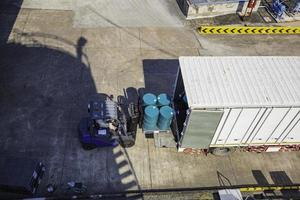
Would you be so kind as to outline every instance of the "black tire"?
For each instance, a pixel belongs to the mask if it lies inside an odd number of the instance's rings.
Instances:
[[[129,148],[133,146],[134,146],[135,142],[135,139],[133,137],[129,137],[125,139],[123,137],[123,139],[121,143],[121,146],[125,148]]]
[[[231,154],[235,151],[235,148],[221,147],[217,147],[219,148],[213,148],[211,151],[212,154],[218,156],[227,156]]]
[[[89,151],[87,150],[92,150],[96,148],[96,145],[92,144],[83,144],[82,142],[82,147],[83,149]]]

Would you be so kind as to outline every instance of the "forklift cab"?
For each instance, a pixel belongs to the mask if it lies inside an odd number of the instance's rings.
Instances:
[[[133,120],[137,117],[130,112],[130,116],[126,117],[124,112],[120,105],[112,100],[112,97],[105,95],[103,98],[91,101],[88,105],[88,109],[89,117],[84,118],[80,121],[79,126],[79,137],[83,148],[89,150],[97,147],[112,146],[116,146],[120,144],[125,147],[132,147],[135,143],[135,138],[136,132],[137,120]],[[128,110],[134,110],[132,105],[128,105]]]

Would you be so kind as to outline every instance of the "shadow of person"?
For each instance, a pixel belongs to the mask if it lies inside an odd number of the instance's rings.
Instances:
[[[82,62],[83,53],[83,49],[87,42],[87,41],[84,37],[80,37],[77,41],[77,45],[76,50],[78,60]]]
[[[34,158],[46,164],[46,172],[38,191],[38,195],[47,195],[46,186],[50,183],[57,185],[57,189],[53,195],[58,196],[66,193],[67,182],[71,181],[84,182],[88,187],[88,192],[112,192],[119,189],[124,191],[136,186],[136,182],[132,176],[131,168],[121,174],[120,169],[129,164],[125,161],[117,162],[124,154],[120,149],[108,148],[100,148],[93,151],[84,151],[79,144],[77,126],[81,118],[87,115],[87,104],[91,96],[97,94],[94,80],[89,67],[82,62],[83,50],[87,40],[81,36],[75,46],[77,53],[77,58],[62,49],[54,48],[42,44],[26,45],[18,43],[9,43],[0,46],[0,132],[0,157],[9,157]],[[44,37],[41,32],[38,37]],[[45,34],[44,38],[50,36]]]

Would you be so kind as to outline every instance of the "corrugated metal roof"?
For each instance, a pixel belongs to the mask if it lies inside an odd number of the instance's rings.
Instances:
[[[196,108],[244,107],[296,106],[300,106],[300,57],[258,57],[180,57],[179,60],[187,98],[189,106]]]

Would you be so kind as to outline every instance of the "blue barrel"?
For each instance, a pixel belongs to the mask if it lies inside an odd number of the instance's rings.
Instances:
[[[146,93],[143,97],[143,105],[146,106],[152,105],[156,105],[157,101],[157,99],[155,95],[151,93]]]
[[[155,106],[147,106],[144,111],[144,115],[143,126],[144,130],[156,130],[157,128],[157,124],[159,113],[159,109]]]
[[[158,128],[161,130],[168,130],[170,127],[174,113],[173,109],[169,106],[163,106],[162,108],[161,106],[159,113]]]
[[[170,99],[170,97],[165,93],[161,93],[163,94],[158,95],[157,99],[159,107],[160,106],[169,106],[171,102]]]

